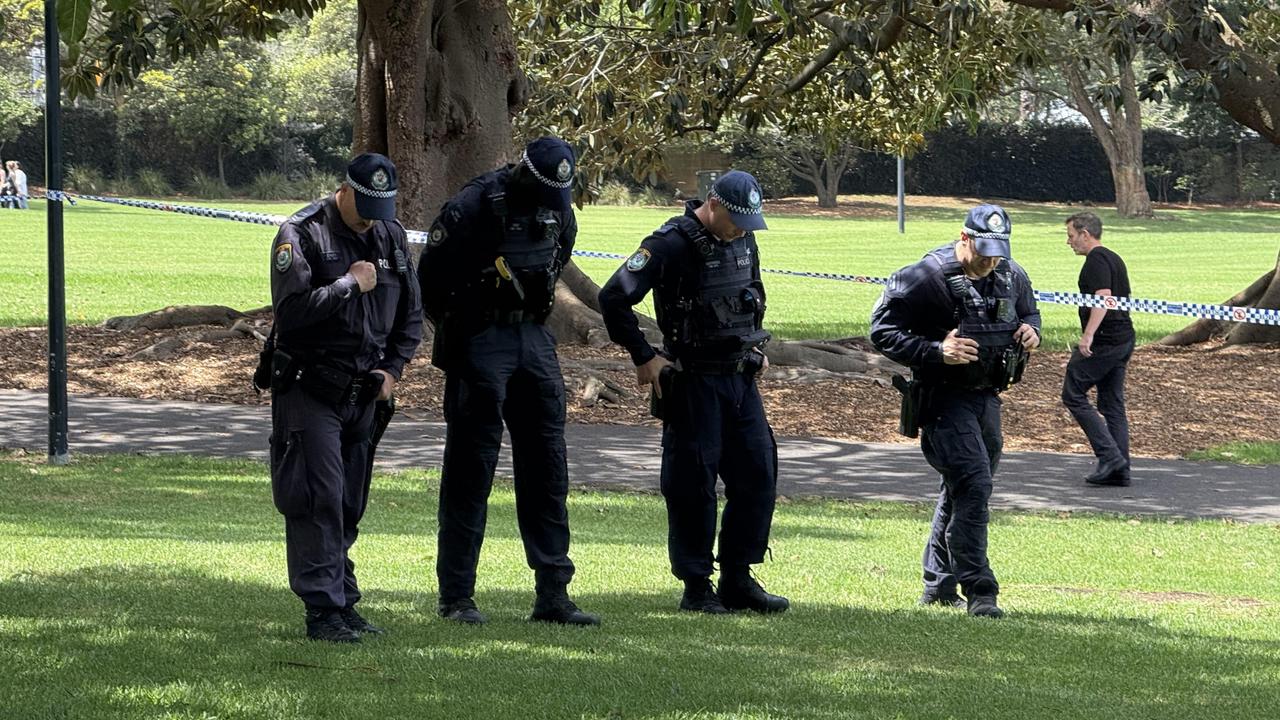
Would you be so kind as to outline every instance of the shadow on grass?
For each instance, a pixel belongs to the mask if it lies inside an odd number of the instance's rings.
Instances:
[[[951,611],[910,609],[875,611],[859,607],[799,604],[788,614],[770,618],[748,615],[715,618],[674,612],[674,595],[631,592],[579,596],[580,604],[605,616],[605,627],[585,630],[528,624],[529,592],[502,589],[479,595],[492,621],[485,627],[462,627],[434,618],[431,597],[369,588],[363,610],[391,633],[353,648],[303,641],[301,607],[285,588],[237,581],[166,566],[94,567],[66,574],[24,574],[0,580],[0,637],[1,707],[21,718],[235,717],[240,718],[366,717],[393,718],[731,717],[811,718],[980,716],[988,718],[1071,717],[1271,717],[1277,700],[1280,649],[1276,643],[1188,634],[1135,618],[1108,620],[1082,615],[1016,612],[1003,622],[973,620]]]

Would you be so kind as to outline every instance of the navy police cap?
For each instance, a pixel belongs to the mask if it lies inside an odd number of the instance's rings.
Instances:
[[[982,204],[970,210],[964,223],[963,233],[974,238],[976,253],[988,257],[1011,257],[1010,244],[1011,222],[1005,210],[998,205],[990,204]]]
[[[354,191],[356,209],[359,216],[367,220],[394,221],[396,214],[395,199],[398,189],[396,168],[389,158],[377,153],[364,153],[355,158],[347,168],[346,182]]]
[[[567,211],[571,208],[571,191],[576,165],[573,149],[563,140],[553,136],[545,136],[528,143],[519,161],[537,180],[542,191],[541,198],[544,206],[554,210]]]
[[[728,211],[735,226],[742,230],[751,231],[767,229],[762,210],[763,195],[759,184],[753,176],[741,170],[732,170],[719,177],[714,183],[707,197],[716,199]]]

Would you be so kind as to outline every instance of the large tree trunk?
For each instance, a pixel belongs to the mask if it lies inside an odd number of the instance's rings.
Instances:
[[[1189,345],[1224,336],[1227,344],[1267,343],[1280,342],[1280,326],[1201,319],[1194,322],[1186,327],[1159,340],[1156,344],[1169,345]],[[1280,255],[1278,255],[1276,267],[1262,275],[1247,288],[1223,303],[1228,306],[1273,309],[1280,309]]]
[[[510,117],[525,102],[527,83],[518,66],[509,14],[504,0],[360,0],[357,43],[359,56],[353,150],[385,153],[396,163],[402,190],[398,214],[408,227],[425,228],[445,199],[459,190],[466,181],[513,158],[514,149]]]
[[[1152,217],[1153,211],[1143,168],[1143,131],[1141,125],[1141,110],[1131,61],[1118,67],[1122,102],[1120,107],[1098,108],[1086,87],[1083,72],[1075,63],[1069,61],[1062,66],[1069,86],[1075,108],[1085,116],[1108,159],[1113,179],[1118,214],[1122,217]]]

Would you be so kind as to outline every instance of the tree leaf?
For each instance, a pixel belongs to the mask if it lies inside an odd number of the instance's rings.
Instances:
[[[61,39],[68,44],[78,44],[84,39],[87,33],[89,17],[92,9],[92,0],[63,0],[57,7],[59,33],[61,34]]]

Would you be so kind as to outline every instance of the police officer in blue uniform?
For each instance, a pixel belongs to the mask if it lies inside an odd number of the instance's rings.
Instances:
[[[274,503],[285,519],[289,585],[306,605],[306,631],[309,638],[338,642],[358,642],[361,635],[382,632],[354,610],[361,596],[349,551],[357,538],[359,523],[367,505],[375,437],[386,424],[376,427],[378,408],[390,400],[395,385],[423,337],[419,286],[411,265],[404,228],[395,220],[396,169],[387,157],[369,152],[356,158],[348,167],[346,180],[334,194],[297,212],[281,227],[273,243],[271,282],[275,326],[264,356],[263,375],[254,380],[272,388],[271,476]]]
[[[578,228],[569,197],[576,163],[571,148],[560,138],[546,137],[528,143],[519,161],[477,177],[445,203],[431,227],[419,268],[425,311],[436,329],[432,362],[447,373],[443,405],[447,431],[440,495],[437,569],[441,617],[473,625],[485,622],[474,601],[476,569],[484,536],[487,509],[504,423],[511,436],[517,516],[528,564],[535,574],[533,620],[576,625],[599,625],[599,617],[579,610],[566,593],[575,569],[568,555],[570,536],[566,505],[568,478],[564,434],[566,394],[553,337],[544,324],[552,309],[556,282],[573,249]]]
[[[770,336],[761,326],[766,304],[754,231],[765,229],[760,186],[750,174],[731,170],[715,182],[705,202],[688,201],[684,215],[673,218],[650,235],[603,287],[598,297],[610,338],[627,349],[637,369],[637,384],[651,387],[655,414],[663,419],[661,487],[668,509],[670,559],[673,574],[685,584],[680,609],[717,615],[742,608],[767,613],[786,611],[788,599],[766,592],[751,574],[750,566],[764,561],[776,498],[777,449],[756,384],[756,375],[768,364],[761,349]],[[632,308],[652,290],[664,344],[659,351],[646,341]],[[717,558],[712,553],[717,521],[716,476],[724,481],[726,498]],[[714,558],[719,560],[721,573],[718,589],[710,582]]]
[[[1026,272],[1010,259],[1010,220],[1002,207],[986,204],[971,209],[957,241],[929,252],[922,260],[895,273],[872,313],[870,337],[877,350],[912,369],[913,381],[894,380],[904,394],[901,431],[914,438],[919,431],[924,458],[942,475],[941,489],[923,559],[925,589],[920,603],[966,608],[971,616],[1002,617],[996,599],[1000,588],[987,560],[988,501],[1002,446],[999,393],[1020,378],[1029,352],[1040,344],[1040,317]]]

